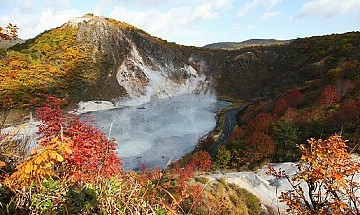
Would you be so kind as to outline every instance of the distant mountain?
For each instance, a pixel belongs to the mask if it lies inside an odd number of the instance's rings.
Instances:
[[[223,49],[238,49],[247,47],[258,46],[263,46],[280,45],[285,44],[290,42],[290,40],[284,40],[266,39],[252,39],[241,42],[222,42],[209,44],[204,46],[204,48]]]

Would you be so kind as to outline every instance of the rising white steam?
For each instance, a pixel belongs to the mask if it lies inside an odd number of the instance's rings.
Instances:
[[[179,72],[186,74],[187,78],[184,80],[174,80],[169,77],[169,70],[174,68],[164,68],[157,63],[155,70],[152,66],[147,65],[139,53],[135,45],[132,43],[132,49],[128,58],[119,68],[117,74],[117,79],[120,85],[125,88],[129,96],[128,99],[119,101],[117,105],[134,106],[147,103],[155,99],[168,98],[175,96],[202,92],[206,89],[208,84],[205,75],[198,74],[194,68],[188,65],[184,64],[183,68],[179,69]]]
[[[119,156],[123,158],[125,169],[137,169],[142,163],[150,168],[157,167],[163,168],[171,157],[176,160],[193,150],[198,138],[213,129],[216,123],[215,116],[218,109],[226,104],[217,102],[216,98],[208,94],[201,94],[197,95],[185,95],[165,99],[155,100],[149,103],[142,105],[91,113],[91,116],[95,117],[99,127],[108,132],[111,124],[111,136],[117,140]]]

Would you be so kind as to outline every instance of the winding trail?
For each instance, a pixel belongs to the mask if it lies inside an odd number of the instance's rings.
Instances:
[[[220,136],[212,146],[210,146],[209,151],[209,152],[212,156],[216,154],[215,153],[218,147],[227,145],[229,139],[232,132],[234,128],[237,124],[236,120],[236,116],[239,114],[244,114],[246,110],[250,105],[252,103],[248,103],[237,109],[232,109],[227,111],[224,116],[224,126],[222,132],[222,134]]]

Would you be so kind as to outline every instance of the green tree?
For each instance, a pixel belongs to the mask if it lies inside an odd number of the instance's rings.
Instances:
[[[231,159],[231,152],[224,147],[225,146],[221,146],[217,149],[215,157],[215,167],[216,169],[220,169],[222,170],[227,169],[229,163]]]
[[[276,162],[292,161],[293,160],[298,156],[297,149],[296,145],[299,138],[299,135],[298,128],[294,123],[284,120],[280,120],[274,125],[272,129],[275,142],[275,151],[273,160]]]

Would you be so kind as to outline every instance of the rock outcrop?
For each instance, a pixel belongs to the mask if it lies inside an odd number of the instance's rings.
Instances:
[[[177,95],[202,92],[207,88],[208,85],[205,74],[200,74],[200,70],[197,70],[179,55],[177,55],[175,50],[161,43],[161,40],[151,36],[145,32],[130,25],[107,18],[90,15],[86,15],[79,18],[74,18],[64,25],[73,27],[78,29],[77,40],[86,52],[91,55],[94,65],[100,65],[97,70],[96,91],[92,91],[95,98],[110,100],[125,97],[131,98],[132,101],[136,100],[141,103],[149,101],[153,99],[170,97]]]

